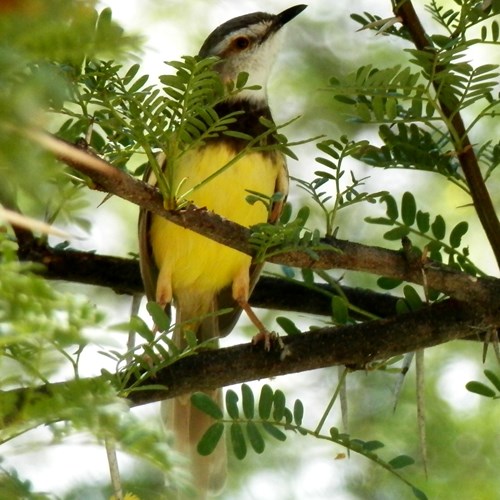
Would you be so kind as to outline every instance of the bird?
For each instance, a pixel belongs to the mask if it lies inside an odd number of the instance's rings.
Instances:
[[[181,349],[186,348],[185,331],[193,332],[200,343],[213,339],[212,347],[218,347],[217,339],[231,332],[243,309],[258,329],[256,340],[263,339],[268,349],[269,333],[250,307],[248,301],[262,268],[262,264],[253,264],[250,256],[191,231],[142,209],[139,216],[139,252],[141,272],[147,298],[168,309],[172,303],[176,312],[175,344]],[[256,90],[245,89],[229,93],[224,100],[214,106],[219,117],[237,111],[241,112],[230,129],[255,138],[268,130],[261,120],[273,121],[267,95],[267,82],[275,60],[281,48],[282,28],[305,9],[306,5],[301,4],[289,8],[278,14],[255,12],[233,18],[217,27],[205,40],[198,54],[200,58],[214,57],[219,58],[214,66],[223,84],[229,86],[243,72],[248,74],[247,86],[258,86]],[[289,176],[284,155],[277,149],[270,148],[263,151],[249,151],[223,172],[190,193],[190,202],[246,227],[266,222],[277,223],[288,193]],[[188,396],[181,396],[165,402],[162,412],[167,427],[172,430],[176,449],[189,457],[194,484],[201,498],[221,490],[226,482],[227,462],[225,443],[221,441],[212,455],[203,458],[196,451],[197,443],[212,423],[211,418],[193,407]],[[223,167],[247,146],[249,140],[241,136],[220,135],[209,139],[187,152],[175,166],[172,178],[187,191]],[[249,191],[259,193],[274,200],[270,209],[262,203],[249,204],[247,198]],[[208,393],[217,403],[222,404],[222,388]],[[264,140],[269,147],[277,140],[269,133]],[[157,183],[154,175],[146,172],[146,180],[151,184]],[[168,168],[165,156],[159,155],[161,167]],[[218,316],[217,311],[227,308],[232,311]]]

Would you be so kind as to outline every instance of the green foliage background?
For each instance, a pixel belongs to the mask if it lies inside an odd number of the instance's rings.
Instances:
[[[306,225],[347,239],[397,248],[395,241],[408,233],[418,247],[433,241],[432,255],[478,275],[494,273],[493,260],[471,207],[455,208],[469,203],[457,164],[439,132],[430,136],[406,126],[409,117],[423,113],[432,126],[435,117],[425,93],[405,93],[419,67],[404,69],[413,55],[402,51],[410,46],[402,37],[375,36],[372,31],[354,32],[361,24],[347,21],[350,11],[362,14],[366,4],[332,7],[327,1],[311,5],[288,39],[269,91],[278,124],[301,112],[302,118],[284,131],[292,142],[325,133],[324,142],[293,148],[300,161],[290,161],[292,175],[298,179],[292,198],[295,208],[307,201],[311,211]],[[0,9],[0,114],[0,198],[5,206],[17,204],[26,214],[66,227],[71,231],[89,230],[98,235],[99,219],[118,221],[123,231],[115,248],[102,241],[82,242],[81,246],[125,255],[136,251],[134,212],[126,203],[116,199],[96,211],[97,195],[88,192],[88,180],[69,176],[53,158],[19,133],[23,127],[41,127],[69,140],[86,134],[91,115],[100,118],[90,145],[115,164],[139,175],[142,163],[153,158],[154,141],[137,141],[143,122],[122,124],[111,109],[126,109],[131,97],[159,112],[148,123],[150,135],[161,139],[156,120],[161,111],[151,99],[154,81],[142,79],[139,66],[128,69],[142,57],[139,39],[124,32],[105,10],[99,17],[92,1],[6,2]],[[464,398],[466,380],[481,377],[481,346],[460,342],[426,352],[427,425],[429,458],[427,479],[419,455],[412,372],[393,413],[392,391],[396,372],[390,368],[348,375],[349,434],[365,441],[378,440],[386,445],[379,453],[386,461],[402,453],[416,458],[417,464],[402,472],[431,498],[495,498],[500,482],[496,472],[500,446],[497,436],[497,402],[474,395]],[[76,378],[115,366],[94,351],[103,350],[119,362],[123,359],[124,332],[111,331],[108,324],[126,319],[128,299],[116,299],[112,292],[50,283],[37,276],[32,265],[18,262],[11,236],[2,234],[0,272],[0,372],[2,389],[35,385],[64,377]],[[41,423],[49,423],[50,443],[59,443],[78,432],[99,443],[112,438],[124,452],[140,458],[140,465],[127,481],[126,489],[148,499],[159,498],[164,472],[171,481],[186,481],[153,419],[144,420],[129,412],[105,380],[97,386],[55,391],[48,400],[28,401],[19,422],[4,422],[3,442]],[[297,432],[284,443],[272,443],[261,456],[249,451],[244,461],[233,460],[228,487],[222,498],[250,498],[265,485],[281,498],[410,498],[409,488],[371,461],[353,454],[348,460],[342,445],[322,444]],[[336,386],[337,369],[329,369],[271,382],[272,387],[286,392],[288,402],[300,397],[305,406],[304,425],[314,428]],[[147,1],[141,15],[151,30],[157,20],[190,27],[193,19],[210,19],[209,11],[221,8],[214,2],[172,2],[165,5]],[[472,132],[473,141],[483,144],[484,171],[495,203],[499,204],[498,151],[498,117],[479,122]],[[15,472],[7,457],[0,471],[0,496],[7,498],[49,498]],[[489,91],[498,109],[498,72],[488,65],[499,46],[489,42],[479,46],[483,69],[475,74],[480,89],[469,96],[482,100]],[[109,498],[109,490],[96,484],[80,484],[76,474],[74,487],[60,498]],[[409,154],[401,148],[383,149],[382,138],[390,145],[409,143],[400,139],[413,130],[412,145],[422,156],[421,162],[406,162]],[[186,51],[193,53],[215,23],[186,32]],[[376,286],[373,277],[349,273],[342,280],[357,286]],[[487,24],[485,39],[495,40],[494,20],[471,28],[472,38],[483,36],[482,27]],[[422,18],[441,36],[450,34],[418,4]],[[470,123],[483,109],[480,102],[466,102],[465,119]],[[342,429],[338,404],[327,422]],[[461,2],[442,2],[441,16],[449,9],[459,10]],[[391,74],[369,74],[374,67],[393,68],[402,65]],[[326,319],[295,319],[300,328]],[[402,91],[398,97],[379,94],[386,87]],[[349,322],[348,314],[335,313],[332,322]],[[435,154],[436,173],[426,169],[429,157]],[[373,13],[391,16],[388,2]],[[445,233],[436,221],[442,213],[447,222]],[[335,203],[321,195],[326,183]],[[125,69],[117,71],[115,64],[97,62],[115,60]],[[276,12],[282,5],[257,6]],[[499,371],[490,354],[487,367]],[[386,170],[372,168],[384,158]],[[452,81],[459,94],[463,81]],[[64,417],[68,425],[50,423]],[[251,384],[258,396],[262,384]],[[463,2],[473,11],[477,2]],[[169,47],[177,60],[183,54]],[[436,227],[427,227],[425,213]],[[361,15],[357,21],[366,22],[370,16]],[[2,420],[10,409],[2,406]],[[386,124],[400,122],[400,128]]]

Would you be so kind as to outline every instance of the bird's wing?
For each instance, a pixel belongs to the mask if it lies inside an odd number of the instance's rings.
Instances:
[[[139,256],[140,268],[146,296],[149,302],[156,300],[156,287],[159,271],[154,260],[149,236],[152,214],[148,211],[141,208],[139,214],[138,225],[139,247]],[[148,166],[145,171],[143,178],[144,181],[152,185],[156,185],[156,180],[154,175],[150,166]],[[164,154],[160,153],[157,157],[158,162],[163,168],[166,163]]]

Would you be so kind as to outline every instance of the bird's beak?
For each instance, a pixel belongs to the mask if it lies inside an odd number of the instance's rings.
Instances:
[[[277,31],[303,11],[306,7],[308,6],[304,4],[300,4],[289,8],[278,14],[277,15],[273,24],[274,31]]]

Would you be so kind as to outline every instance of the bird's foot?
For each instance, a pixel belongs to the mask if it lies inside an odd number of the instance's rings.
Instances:
[[[266,352],[270,351],[273,344],[277,345],[278,349],[282,351],[286,348],[281,338],[278,334],[274,332],[270,332],[266,329],[262,329],[260,332],[255,335],[252,339],[252,344],[255,345],[259,344],[260,342],[264,342],[264,348]]]

